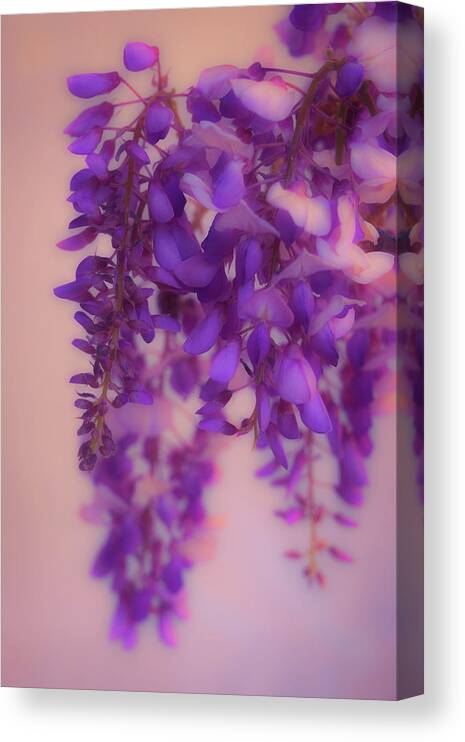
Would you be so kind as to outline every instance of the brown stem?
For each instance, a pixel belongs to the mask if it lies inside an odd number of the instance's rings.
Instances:
[[[327,75],[343,64],[343,60],[338,61],[334,60],[328,60],[315,75],[302,101],[302,103],[297,113],[296,120],[296,124],[292,141],[290,147],[290,152],[285,175],[285,182],[288,183],[292,175],[294,169],[295,161],[297,157],[308,116],[320,84]]]
[[[130,226],[130,210],[132,190],[134,185],[135,165],[133,158],[129,156],[127,178],[125,186],[123,226],[124,228],[122,242],[117,254],[117,277],[115,291],[114,313],[118,315],[123,307],[124,297],[124,281],[128,243],[128,238],[131,231]],[[96,404],[98,409],[95,431],[91,443],[92,450],[95,454],[100,444],[105,420],[105,405],[108,400],[108,392],[112,378],[113,367],[117,356],[120,333],[120,325],[116,324],[112,329],[109,343],[110,351],[107,368],[105,370],[102,381],[101,392]],[[137,144],[142,132],[147,106],[140,117],[134,131],[133,141]],[[139,212],[141,215],[145,204],[139,204]],[[157,97],[158,93],[152,97],[149,103]]]

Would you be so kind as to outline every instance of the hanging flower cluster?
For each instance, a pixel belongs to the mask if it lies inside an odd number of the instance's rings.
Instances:
[[[154,423],[136,415],[116,442],[115,452],[111,457],[99,459],[93,474],[93,481],[96,489],[92,503],[82,508],[82,517],[86,520],[107,527],[108,534],[94,561],[92,573],[97,578],[111,578],[111,587],[118,597],[110,637],[122,642],[127,649],[136,643],[138,625],[149,619],[155,619],[162,640],[170,646],[176,643],[172,621],[186,616],[183,588],[186,572],[193,564],[192,543],[199,540],[210,527],[203,500],[204,490],[214,474],[208,438],[199,430],[188,440],[180,439],[168,442]]]
[[[131,647],[138,623],[155,614],[163,640],[171,643],[171,617],[179,615],[185,570],[193,564],[184,548],[207,519],[201,496],[213,473],[211,450],[219,436],[247,436],[267,460],[258,473],[270,477],[284,497],[276,516],[291,524],[307,519],[310,532],[309,549],[286,551],[288,558],[300,560],[306,577],[323,585],[322,557],[348,562],[352,558],[320,533],[328,519],[350,528],[356,525],[350,510],[361,504],[368,479],[366,462],[372,451],[371,428],[396,372],[398,277],[403,276],[401,299],[407,317],[403,336],[409,360],[406,364],[416,410],[416,450],[421,453],[422,169],[422,32],[420,15],[408,6],[388,3],[297,5],[276,30],[293,56],[309,60],[312,69],[283,70],[254,63],[247,70],[226,64],[203,70],[194,86],[181,93],[172,90],[161,67],[158,48],[141,42],[127,43],[123,56],[125,68],[151,85],[148,94],[116,71],[75,75],[67,80],[70,93],[82,99],[100,98],[68,124],[69,151],[85,158],[85,166],[72,177],[70,201],[78,214],[69,225],[72,234],[57,245],[63,250],[93,250],[78,264],[75,280],[55,289],[56,296],[79,304],[75,317],[85,334],[72,342],[88,357],[87,367],[69,380],[79,388],[76,404],[81,414],[79,459],[81,470],[91,472],[96,496],[86,515],[106,524],[109,533],[92,569],[97,577],[110,576],[118,599],[112,634]],[[177,432],[172,417],[180,405],[191,422],[187,439]],[[335,479],[321,482],[314,471],[325,458],[334,462]]]

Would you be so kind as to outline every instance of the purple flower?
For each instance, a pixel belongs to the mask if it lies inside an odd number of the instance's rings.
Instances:
[[[218,270],[218,261],[210,259],[203,254],[196,254],[179,263],[175,266],[174,273],[177,278],[185,285],[194,289],[208,286],[214,278]]]
[[[147,69],[154,66],[158,60],[159,56],[159,49],[142,42],[130,42],[125,45],[123,54],[124,64],[127,69],[131,71],[139,71]]]
[[[151,217],[157,224],[164,224],[171,221],[174,216],[174,211],[170,199],[164,190],[158,182],[154,180],[150,186],[148,194],[148,203]]]
[[[313,32],[320,28],[327,13],[327,8],[323,5],[303,4],[301,5],[295,5],[289,15],[289,19],[292,25],[300,31]]]
[[[100,141],[102,135],[102,131],[99,127],[95,127],[77,139],[68,146],[68,150],[74,154],[80,155],[93,153]]]
[[[236,370],[239,361],[240,351],[240,344],[237,340],[233,340],[218,351],[214,357],[210,369],[210,377],[215,381],[227,384],[233,376]]]
[[[163,622],[169,614],[171,620],[169,638],[165,631],[160,632],[163,641],[173,642],[172,623],[179,616],[178,601],[184,585],[184,571],[194,563],[185,557],[183,551],[193,535],[205,526],[206,514],[201,500],[205,486],[210,482],[213,469],[208,457],[208,448],[204,433],[195,433],[191,441],[183,447],[173,449],[163,436],[144,436],[140,424],[137,433],[125,435],[118,442],[113,457],[100,460],[93,477],[96,488],[94,504],[86,509],[86,517],[106,527],[107,535],[95,558],[92,570],[93,576],[100,579],[109,578],[112,591],[116,594],[116,608],[110,633],[111,638],[122,642],[124,648],[131,649],[137,643],[137,625],[147,621]],[[153,477],[153,469],[158,465],[164,466],[169,473],[164,494],[141,498],[136,497],[138,490]]]
[[[304,356],[300,348],[295,345],[290,345],[278,359],[277,366],[274,377],[276,389],[283,400],[296,404],[301,405],[309,401],[312,396],[316,394],[316,378],[312,368]]]
[[[335,88],[338,95],[344,98],[350,97],[356,93],[364,79],[364,67],[358,62],[347,62],[339,69]]]
[[[375,5],[374,15],[379,16],[388,21],[399,22],[406,20],[412,16],[412,6],[402,3],[389,1],[377,2]]]
[[[332,429],[332,422],[325,405],[320,394],[315,393],[308,401],[301,405],[299,409],[303,423],[313,432],[322,433],[329,433]]]
[[[171,270],[179,265],[180,262],[189,258],[199,252],[199,246],[195,237],[190,230],[173,221],[169,223],[156,223],[153,230],[153,249],[156,260],[164,269]],[[162,196],[165,214],[170,213],[170,207],[166,200],[166,191]],[[155,203],[157,196],[156,190],[152,195],[154,202],[154,208],[157,214],[161,204]]]
[[[73,251],[82,249],[94,241],[98,233],[96,229],[89,227],[78,234],[65,239],[58,243],[58,247],[64,250]]]
[[[219,66],[208,68],[201,72],[196,88],[204,97],[211,100],[223,98],[231,89],[231,80],[235,79],[239,76],[239,72],[238,68],[232,65],[219,65]]]
[[[396,296],[389,278],[397,243],[403,255],[421,256],[423,236],[421,198],[421,31],[416,14],[402,12],[409,65],[399,93],[391,63],[395,38],[391,4],[371,4],[361,14],[341,12],[336,23],[325,23],[328,15],[342,10],[337,4],[295,6],[277,30],[292,55],[313,54],[309,71],[274,70],[255,63],[244,69],[221,64],[201,72],[196,85],[175,93],[158,58],[158,48],[138,41],[125,44],[124,64],[131,71],[158,68],[140,79],[137,91],[116,72],[76,75],[67,80],[71,93],[84,98],[111,93],[122,81],[127,89],[123,100],[86,107],[66,128],[71,152],[85,159],[71,179],[68,201],[75,213],[60,249],[74,251],[99,241],[79,263],[74,280],[64,278],[54,295],[80,305],[74,316],[83,335],[72,340],[85,362],[69,379],[76,388],[80,469],[93,472],[95,496],[85,515],[106,527],[103,542],[94,562],[93,575],[107,580],[116,598],[111,636],[130,648],[135,644],[140,623],[153,621],[163,642],[174,645],[174,626],[182,611],[186,571],[195,562],[196,534],[207,524],[204,491],[213,474],[213,443],[219,435],[252,437],[256,448],[267,457],[259,472],[286,501],[274,512],[287,525],[306,520],[307,547],[287,550],[310,583],[325,583],[319,560],[350,561],[350,557],[322,533],[328,522],[350,527],[353,519],[333,511],[334,493],[349,507],[361,505],[368,482],[368,465],[375,439],[372,433],[397,341],[405,343],[417,455],[422,456],[422,350],[418,334],[403,327],[399,341],[391,317],[400,308],[420,326],[421,277]],[[409,228],[401,236],[384,208],[395,189],[395,154],[401,160],[400,197],[409,206]],[[336,479],[327,482],[314,462],[321,456],[320,439],[333,465]],[[242,390],[253,400],[241,422],[230,422]],[[180,401],[191,398],[188,406],[182,431],[177,429]],[[127,111],[128,125],[112,113]]]
[[[200,355],[211,349],[217,340],[221,327],[222,321],[220,311],[214,311],[199,322],[190,334],[183,346],[185,351],[192,355]]]
[[[174,119],[174,115],[171,109],[157,101],[155,101],[147,109],[144,122],[148,141],[153,144],[165,138],[167,135]]]
[[[171,386],[181,397],[186,398],[192,393],[199,379],[199,373],[196,361],[196,359],[192,357],[183,357],[173,362],[171,369]]]
[[[177,593],[183,587],[183,578],[182,571],[184,566],[182,561],[179,557],[173,556],[169,563],[162,569],[162,577],[166,586],[171,593]]]
[[[198,123],[204,121],[216,122],[222,119],[217,109],[213,103],[195,89],[193,89],[187,97],[187,109],[191,115],[193,123]]]
[[[352,557],[345,552],[338,548],[333,546],[328,547],[328,553],[335,559],[339,561],[346,562],[353,562]]]
[[[261,383],[257,386],[256,393],[256,401],[257,417],[260,431],[265,432],[267,429],[271,421],[272,407],[270,395],[265,385]]]
[[[259,323],[250,335],[247,344],[247,349],[248,355],[255,369],[257,369],[260,365],[268,356],[271,346],[269,330],[264,323]]]
[[[112,118],[114,110],[114,106],[110,103],[106,101],[86,109],[80,114],[65,128],[64,133],[74,137],[81,137],[96,127],[102,128],[106,126]]]
[[[288,469],[288,462],[287,457],[285,452],[276,427],[274,424],[270,424],[267,429],[266,435],[267,440],[276,460],[283,468]]]
[[[263,321],[275,326],[286,328],[291,326],[294,320],[294,316],[285,299],[279,290],[274,288],[265,288],[253,293],[251,297],[246,300],[243,308],[244,316]]]
[[[347,350],[350,361],[355,367],[359,368],[364,365],[369,344],[369,336],[367,331],[363,329],[359,329],[354,332],[347,344]]]
[[[88,73],[72,76],[67,78],[67,83],[69,91],[74,95],[81,98],[89,98],[110,92],[116,88],[120,83],[121,79],[117,71],[105,73]]]
[[[292,405],[281,401],[278,406],[277,413],[277,426],[280,433],[286,438],[290,440],[300,439],[301,435],[299,428],[293,409]]]
[[[300,322],[305,332],[308,332],[310,321],[314,310],[315,304],[313,293],[307,282],[301,281],[295,286],[290,299],[290,306],[297,321]]]

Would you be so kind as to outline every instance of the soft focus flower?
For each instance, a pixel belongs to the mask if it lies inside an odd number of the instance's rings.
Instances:
[[[316,380],[315,375],[310,365],[303,355],[301,350],[298,346],[290,345],[279,359],[275,375],[276,388],[282,399],[297,404],[303,404],[309,401],[316,391]]]
[[[408,92],[413,84],[418,81],[423,55],[423,42],[422,31],[413,20],[399,23],[388,21],[378,16],[370,16],[354,30],[353,37],[348,47],[349,54],[354,56],[364,66],[366,77],[371,80],[381,92],[389,93],[393,92],[404,93]]]
[[[273,288],[264,288],[252,294],[252,296],[245,301],[243,308],[244,315],[270,324],[279,327],[289,327],[294,320],[294,316],[280,291]]]
[[[154,101],[148,108],[145,115],[144,123],[148,141],[153,144],[166,137],[169,131],[171,125],[174,119],[174,115],[171,109],[157,101]]]
[[[243,78],[232,80],[232,88],[235,94],[245,108],[269,121],[274,121],[278,122],[282,121],[288,117],[298,100],[298,93],[287,85],[280,77],[274,77],[268,80],[256,81],[249,79]]]
[[[221,326],[221,317],[218,311],[214,311],[203,319],[193,330],[190,334],[184,345],[185,351],[193,355],[199,355],[209,350],[216,342]]]
[[[372,140],[367,142],[355,142],[351,145],[350,154],[350,160],[353,171],[357,178],[357,192],[361,200],[368,204],[377,203],[385,203],[393,194],[396,188],[397,178],[397,164],[395,155],[388,151],[377,146],[376,142]]]
[[[288,17],[282,20],[275,28],[281,40],[286,46],[290,54],[295,57],[318,52],[323,54],[324,48],[328,46],[329,34],[324,32],[324,24],[328,15],[338,13],[342,8],[341,4],[330,3],[304,4],[294,6]]]
[[[344,98],[351,96],[358,90],[364,78],[365,72],[363,65],[358,62],[347,62],[339,69],[335,89],[338,95]]]
[[[158,48],[140,41],[126,44],[123,61],[129,71],[153,70],[140,78],[147,87],[138,91],[117,72],[79,74],[68,79],[69,92],[84,99],[113,92],[122,81],[125,98],[84,108],[64,130],[72,139],[67,149],[84,160],[70,180],[71,235],[57,244],[63,251],[87,250],[72,279],[55,288],[55,295],[78,305],[75,317],[81,331],[72,344],[88,362],[69,379],[77,388],[75,406],[79,413],[79,467],[92,473],[95,497],[83,514],[107,530],[93,567],[94,576],[108,580],[117,601],[110,635],[129,648],[135,645],[139,625],[153,619],[163,642],[175,646],[174,621],[185,616],[186,573],[197,557],[191,538],[198,539],[207,522],[203,492],[212,475],[212,444],[222,436],[251,436],[255,448],[269,457],[259,471],[287,501],[275,513],[288,526],[307,520],[308,548],[286,550],[309,582],[325,583],[318,561],[325,556],[347,563],[351,557],[318,532],[329,521],[346,527],[355,524],[341,509],[361,505],[367,485],[375,416],[386,409],[386,388],[392,396],[393,360],[401,342],[414,424],[414,451],[421,458],[423,427],[422,407],[423,107],[421,29],[418,13],[394,3],[368,3],[359,11],[336,4],[296,5],[277,30],[292,55],[312,54],[301,71],[266,69],[263,55],[246,69],[221,64],[201,71],[195,86],[175,93],[160,62]],[[314,463],[325,452],[337,477],[327,484],[314,477]],[[293,83],[304,75],[307,91],[298,92]],[[344,502],[335,512],[333,493]],[[400,276],[393,270],[397,254]]]
[[[296,225],[303,228],[308,234],[321,235],[327,235],[331,226],[331,209],[328,200],[320,196],[313,197],[309,196],[305,184],[301,183],[294,184],[292,188],[286,189],[279,183],[275,183],[270,188],[267,195],[268,202],[275,207],[288,212]]]
[[[332,423],[327,410],[321,397],[319,394],[315,394],[299,407],[303,423],[312,431],[319,433],[329,433],[332,429]]]
[[[243,161],[230,159],[225,156],[212,173],[212,175],[205,173],[203,178],[193,173],[188,173],[183,176],[181,182],[181,187],[184,192],[190,195],[206,208],[213,211],[225,211],[238,205],[245,193],[245,188],[242,170],[243,170]]]
[[[234,129],[223,124],[222,125],[209,121],[202,121],[198,124],[194,123],[192,127],[192,134],[196,141],[203,146],[220,150],[230,156],[246,160],[251,160],[254,152],[254,148],[252,144],[243,141],[235,134]]]
[[[355,243],[362,236],[366,236],[361,231],[361,225],[357,221],[354,200],[347,196],[343,196],[338,199],[337,210],[339,224],[326,241],[320,237],[317,241],[317,249],[320,256],[327,265],[343,270],[345,274],[357,283],[366,284],[373,282],[389,271],[393,266],[394,258],[391,254],[380,251],[366,252]]]

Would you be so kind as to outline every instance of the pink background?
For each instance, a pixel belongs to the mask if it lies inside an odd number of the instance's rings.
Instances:
[[[69,179],[79,161],[67,153],[63,127],[79,112],[79,104],[66,93],[64,78],[71,73],[117,68],[126,40],[144,40],[158,44],[171,80],[180,89],[194,82],[201,68],[223,62],[249,65],[262,45],[273,45],[276,63],[290,64],[270,29],[284,13],[282,7],[258,8],[16,16],[3,19],[3,68],[4,320],[3,643],[3,685],[348,697],[391,698],[395,697],[395,418],[382,418],[374,432],[379,450],[371,465],[371,486],[357,531],[337,529],[338,544],[354,554],[355,565],[327,565],[328,586],[324,590],[308,589],[294,563],[282,559],[281,552],[294,546],[300,534],[282,525],[271,513],[279,500],[266,484],[253,479],[257,461],[247,440],[234,441],[221,455],[221,480],[208,494],[212,513],[222,516],[225,525],[216,534],[215,558],[200,564],[189,576],[190,619],[179,626],[179,646],[173,650],[160,645],[153,626],[144,627],[137,649],[129,654],[106,638],[114,600],[106,586],[88,577],[89,564],[103,534],[78,520],[79,505],[88,499],[89,484],[76,470],[73,390],[65,380],[80,368],[81,359],[69,342],[77,335],[71,308],[53,297],[51,288],[70,279],[75,259],[53,247],[64,235],[71,211],[65,203]]]

